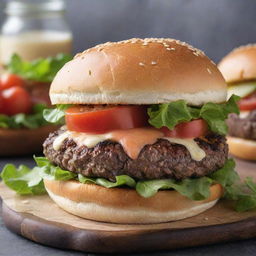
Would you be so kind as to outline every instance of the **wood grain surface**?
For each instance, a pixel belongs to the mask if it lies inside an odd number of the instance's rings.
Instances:
[[[59,248],[76,250],[88,252],[100,252],[104,253],[117,252],[144,252],[165,250],[223,242],[250,238],[256,236],[256,211],[252,211],[244,213],[238,213],[233,210],[231,205],[226,201],[222,200],[213,208],[197,216],[180,221],[150,225],[123,225],[103,223],[86,220],[80,218],[72,215],[62,210],[55,204],[51,200],[48,196],[21,197],[16,195],[13,191],[9,190],[5,185],[0,184],[0,194],[3,200],[3,220],[6,226],[12,231],[34,241],[42,244]],[[252,176],[256,178],[256,163],[237,160],[237,169],[242,177],[248,176]]]

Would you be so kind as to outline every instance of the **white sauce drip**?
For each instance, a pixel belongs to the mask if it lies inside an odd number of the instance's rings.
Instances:
[[[99,143],[105,140],[111,139],[112,138],[111,133],[101,134],[95,134],[95,135],[77,132],[67,131],[58,136],[54,141],[53,144],[53,149],[55,150],[59,150],[64,140],[69,137],[73,139],[77,144],[78,145],[84,145],[89,148],[96,146]]]
[[[164,137],[164,138],[172,143],[180,144],[186,147],[187,149],[190,153],[192,159],[196,161],[201,161],[206,155],[206,154],[198,145],[194,140],[193,138],[189,139],[185,139],[175,138]]]
[[[99,143],[106,140],[110,140],[114,138],[113,137],[112,133],[98,134],[89,134],[77,132],[69,131],[65,131],[65,132],[61,134],[54,140],[53,145],[53,149],[55,150],[59,150],[63,142],[66,138],[72,138],[79,146],[84,145],[89,148],[96,146]],[[196,161],[201,161],[206,155],[204,151],[198,145],[194,140],[193,138],[189,139],[185,139],[175,138],[164,137],[163,139],[165,139],[171,142],[172,143],[180,144],[186,147],[187,149],[190,153],[192,159]]]

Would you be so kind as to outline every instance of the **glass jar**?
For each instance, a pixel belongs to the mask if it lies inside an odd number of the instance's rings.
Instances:
[[[5,20],[2,26],[0,40],[0,63],[7,64],[11,56],[15,53],[19,54],[23,59],[29,61],[41,57],[53,56],[59,53],[71,53],[72,49],[72,33],[65,18],[65,2],[62,0],[12,0],[7,3],[5,11],[7,15]]]

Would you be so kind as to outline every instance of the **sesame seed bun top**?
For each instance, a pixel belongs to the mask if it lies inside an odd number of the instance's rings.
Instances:
[[[201,51],[185,43],[173,39],[148,38],[144,39],[132,39],[113,43],[109,42],[104,44],[99,45],[76,55],[73,60],[67,63],[57,74],[51,86],[50,93],[50,97],[53,104],[152,104],[165,103],[182,99],[193,105],[200,105],[210,101],[218,103],[226,100],[226,84],[221,74],[214,63]]]
[[[256,44],[248,44],[250,45],[241,46],[235,49],[222,59],[218,66],[224,77],[227,83],[239,82],[247,80],[255,80],[256,78]]]

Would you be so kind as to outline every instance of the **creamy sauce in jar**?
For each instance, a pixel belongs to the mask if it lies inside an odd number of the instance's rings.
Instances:
[[[42,57],[43,58],[50,56],[54,56],[59,53],[71,53],[72,49],[72,35],[66,32],[50,31],[38,31],[34,31],[26,32],[16,35],[2,35],[0,38],[0,63],[4,64],[8,63],[12,54],[16,53],[21,56],[22,59],[29,61]]]

